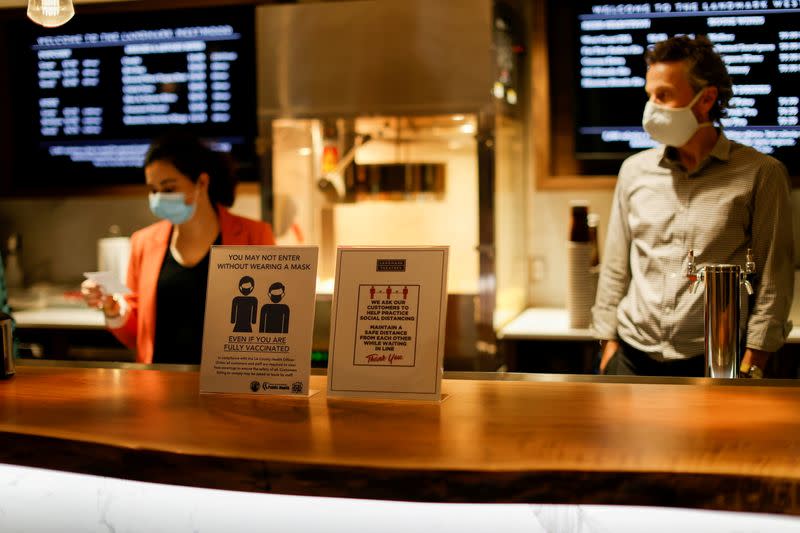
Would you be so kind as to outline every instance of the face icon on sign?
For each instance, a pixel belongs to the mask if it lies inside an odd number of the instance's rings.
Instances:
[[[245,276],[240,279],[239,286],[239,290],[241,294],[247,296],[253,291],[254,287],[254,281],[252,277],[248,276]]]
[[[270,300],[274,303],[279,303],[283,298],[285,291],[285,287],[281,282],[276,282],[271,285],[269,289],[269,294]]]

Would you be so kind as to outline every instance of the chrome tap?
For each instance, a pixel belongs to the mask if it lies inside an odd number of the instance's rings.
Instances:
[[[690,292],[695,293],[698,286],[704,282],[705,267],[697,268],[693,249],[688,251],[687,258],[687,265],[686,276],[690,283]],[[740,282],[745,288],[749,296],[753,294],[753,288],[748,277],[756,272],[756,265],[752,253],[752,249],[748,248],[746,254],[745,268],[740,274]]]
[[[749,296],[753,294],[753,288],[748,278],[748,277],[756,272],[756,265],[753,258],[752,253],[752,248],[747,249],[746,257],[745,270],[741,274],[741,282],[744,286]]]

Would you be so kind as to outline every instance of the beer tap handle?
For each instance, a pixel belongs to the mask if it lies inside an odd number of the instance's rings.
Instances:
[[[754,261],[751,248],[748,248],[746,255],[745,274],[751,274],[755,273],[756,269],[756,265]]]
[[[744,286],[749,296],[753,294],[753,288],[751,283],[748,279],[750,275],[754,274],[756,270],[756,267],[751,248],[748,248],[746,254],[746,259],[745,268],[741,275],[741,282]]]
[[[687,267],[686,276],[690,283],[689,291],[693,294],[695,293],[697,288],[702,282],[702,273],[698,274],[696,267],[695,261],[694,254],[693,250],[689,250],[687,257]]]
[[[693,250],[689,250],[687,257],[687,267],[686,276],[689,280],[689,281],[693,283],[697,281],[697,274],[695,266],[695,261],[694,254]]]

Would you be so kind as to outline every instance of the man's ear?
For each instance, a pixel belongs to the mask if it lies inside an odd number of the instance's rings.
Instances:
[[[719,92],[717,86],[710,86],[705,88],[703,93],[698,102],[698,111],[703,117],[707,117],[710,111],[713,107],[718,98]]]

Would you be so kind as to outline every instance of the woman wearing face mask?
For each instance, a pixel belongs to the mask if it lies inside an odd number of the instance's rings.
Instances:
[[[96,284],[86,280],[81,287],[87,304],[103,309],[109,329],[125,345],[136,349],[138,363],[200,364],[210,246],[215,245],[270,245],[276,242],[269,224],[233,215],[226,209],[233,204],[235,183],[226,159],[212,151],[195,139],[181,134],[171,134],[155,141],[146,154],[144,167],[151,212],[162,220],[134,233],[131,239],[131,254],[126,283],[131,292],[125,296],[104,294]]]

